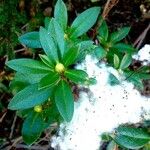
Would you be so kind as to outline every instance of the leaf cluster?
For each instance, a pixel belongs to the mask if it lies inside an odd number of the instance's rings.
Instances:
[[[15,77],[10,86],[13,91],[15,95],[10,102],[8,108],[12,110],[18,110],[21,114],[25,114],[26,118],[23,125],[22,132],[24,141],[28,144],[32,144],[41,134],[42,131],[50,124],[55,121],[61,120],[61,118],[68,122],[72,119],[74,111],[74,96],[72,90],[72,85],[79,84],[83,84],[88,85],[92,83],[94,79],[89,78],[87,73],[82,70],[78,70],[73,67],[74,64],[83,59],[86,54],[84,50],[88,49],[93,47],[93,42],[89,40],[81,40],[81,36],[85,34],[95,23],[97,19],[100,12],[100,8],[96,7],[90,8],[85,11],[77,16],[77,17],[69,27],[68,24],[68,19],[67,8],[62,0],[58,0],[55,7],[54,14],[54,18],[45,18],[45,27],[40,27],[39,32],[35,31],[27,33],[19,37],[19,41],[24,45],[30,48],[41,48],[44,50],[44,54],[39,54],[39,60],[35,60],[27,58],[23,58],[11,60],[7,62],[7,66],[8,66],[17,72]]]
[[[101,25],[98,31],[98,35],[99,45],[96,47],[94,52],[95,56],[99,59],[103,59],[103,58],[107,59],[108,64],[112,66],[116,69],[124,76],[125,76],[125,80],[127,80],[133,83],[138,89],[143,90],[143,86],[142,81],[144,79],[150,79],[149,71],[148,67],[141,68],[137,70],[131,70],[130,67],[132,64],[132,55],[138,51],[132,46],[132,45],[121,42],[128,34],[130,30],[130,27],[124,27],[119,30],[112,33],[109,33],[109,30],[107,24],[105,20],[101,19]],[[110,74],[110,84],[113,85],[120,84],[120,82],[114,75]]]

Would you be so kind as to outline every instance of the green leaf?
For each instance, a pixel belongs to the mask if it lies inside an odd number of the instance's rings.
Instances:
[[[131,54],[125,54],[122,60],[120,65],[120,69],[124,69],[128,67],[131,63],[132,62],[132,58]]]
[[[73,47],[69,49],[66,53],[63,58],[63,63],[66,67],[72,64],[74,64],[78,56],[79,52],[79,47]]]
[[[50,21],[51,21],[51,18],[47,17],[45,17],[44,24],[46,29],[48,29]]]
[[[9,104],[8,108],[12,110],[24,109],[31,108],[44,102],[50,97],[52,90],[53,89],[48,88],[40,90],[38,90],[38,84],[35,84],[28,86],[24,89],[16,94],[12,99]]]
[[[101,38],[105,41],[107,41],[109,32],[108,29],[108,27],[105,20],[104,19],[98,31],[99,34]]]
[[[116,129],[116,133],[114,137],[112,137],[116,143],[123,147],[130,149],[138,149],[140,148],[150,141],[150,134],[144,130],[142,129],[128,127],[124,127],[122,126]]]
[[[22,130],[22,134],[24,142],[29,145],[33,144],[40,136],[44,128],[44,124],[43,121],[42,116],[43,115],[33,112],[32,113],[31,112],[25,120],[23,124]]]
[[[43,74],[48,73],[51,69],[43,63],[39,61],[30,59],[22,58],[21,59],[17,59],[11,60],[6,63],[7,66],[18,72],[25,74]]]
[[[51,36],[48,32],[47,30],[42,27],[40,27],[40,41],[43,48],[46,54],[49,58],[51,60],[55,62],[58,61],[58,56],[57,49],[53,40]]]
[[[143,72],[142,67],[140,70],[134,71],[130,71],[132,70],[124,72],[125,76],[126,76],[129,77],[127,76],[133,77],[140,78],[138,79],[145,80],[149,80],[150,78],[150,72]]]
[[[93,7],[91,8],[90,8],[83,12],[79,15],[77,17],[73,22],[71,26],[71,28],[72,32],[70,37],[72,38],[76,38],[80,36],[86,32],[96,23],[98,16],[100,12],[100,8],[98,7]]]
[[[126,76],[128,81],[133,83],[136,88],[140,90],[143,90],[144,88],[142,81],[139,77],[135,76],[129,76],[131,77]]]
[[[70,69],[66,71],[65,72],[65,76],[72,81],[77,84],[85,84],[86,82],[87,80],[88,82],[89,77],[88,79],[88,75],[85,71],[72,69],[73,70]]]
[[[92,52],[94,49],[93,41],[89,40],[85,41],[82,41],[77,44],[78,47],[79,45],[79,51],[77,59],[77,61],[80,61],[84,59],[86,55],[92,53]]]
[[[118,43],[112,46],[112,48],[113,48],[119,51],[119,52],[126,53],[133,53],[135,49],[136,48],[134,48],[130,45],[123,43]]]
[[[118,85],[120,84],[120,81],[116,78],[118,77],[114,76],[111,72],[109,75],[108,82],[111,86]]]
[[[60,79],[60,78],[59,74],[55,73],[56,72],[52,72],[50,73],[41,79],[39,85],[39,89],[48,88],[46,87],[51,87],[57,84]]]
[[[118,31],[114,32],[110,35],[110,41],[111,43],[115,43],[120,41],[127,36],[130,30],[130,27],[125,27],[123,28]]]
[[[100,45],[94,49],[94,52],[97,58],[100,59],[104,59],[102,58],[106,57],[107,53],[105,49],[101,46]]]
[[[115,53],[114,56],[114,67],[117,69],[119,66],[120,62],[119,58]]]
[[[114,141],[110,141],[108,145],[107,146],[106,150],[117,150],[117,146],[115,142]]]
[[[70,86],[64,81],[63,80],[61,81],[60,82],[57,88],[56,87],[55,98],[55,102],[59,112],[64,119],[64,120],[68,122],[71,121],[72,117],[73,117],[74,107],[74,100]]]
[[[45,55],[43,55],[39,54],[39,56],[43,63],[51,68],[52,71],[54,67],[54,65],[50,59]]]
[[[39,32],[33,31],[34,32],[29,32],[19,37],[19,41],[24,45],[30,48],[41,48],[41,45],[39,37]]]
[[[62,0],[58,0],[55,6],[54,12],[54,16],[64,30],[64,32],[67,26],[67,23],[68,19],[67,10],[66,6]]]
[[[53,31],[55,35],[54,34],[55,38],[55,39],[60,51],[61,57],[63,57],[65,49],[64,33],[64,32],[62,28],[56,20],[57,19],[52,19],[51,23],[53,23],[53,28],[54,26],[53,30],[55,31]]]

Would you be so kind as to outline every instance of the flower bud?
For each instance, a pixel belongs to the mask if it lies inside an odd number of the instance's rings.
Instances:
[[[42,112],[42,106],[40,105],[38,105],[34,107],[34,111],[39,113]]]
[[[56,63],[55,70],[55,71],[59,73],[63,73],[65,71],[65,67],[64,66],[62,63],[58,63],[57,65]]]

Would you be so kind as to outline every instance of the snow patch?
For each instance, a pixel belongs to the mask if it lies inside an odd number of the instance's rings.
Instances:
[[[150,64],[150,45],[146,44],[143,48],[140,49],[136,55],[133,55],[133,58],[136,60],[142,61],[143,63],[143,65],[147,65]]]
[[[55,150],[97,150],[100,146],[101,139],[100,135],[105,132],[111,132],[117,127],[122,124],[129,123],[137,123],[141,121],[146,117],[146,119],[150,119],[150,98],[145,97],[140,95],[140,93],[134,88],[133,84],[126,81],[123,81],[120,85],[112,86],[108,85],[108,80],[110,72],[114,74],[118,78],[122,78],[116,70],[111,67],[106,67],[106,64],[100,63],[95,59],[88,55],[85,60],[82,64],[78,64],[77,67],[78,69],[82,69],[86,71],[90,77],[95,77],[97,81],[96,84],[88,87],[89,91],[88,93],[81,91],[80,93],[78,102],[75,103],[74,115],[72,121],[68,123],[64,121],[60,126],[58,136],[54,136],[51,141],[51,146],[55,148]]]

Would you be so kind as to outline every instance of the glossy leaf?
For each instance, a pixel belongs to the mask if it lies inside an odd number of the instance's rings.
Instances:
[[[19,41],[24,45],[30,48],[41,48],[41,45],[39,37],[39,32],[34,31],[32,32],[26,33],[19,37]]]
[[[49,33],[48,35],[48,31],[42,27],[40,27],[40,41],[43,48],[46,54],[49,58],[51,60],[55,62],[58,60],[58,56],[57,49],[53,40],[53,39]]]
[[[108,32],[109,34],[108,27],[105,20],[103,20],[101,25],[98,31],[100,37],[105,41],[107,41],[108,37]]]
[[[79,45],[79,51],[77,59],[77,61],[80,61],[84,59],[86,55],[92,53],[94,49],[93,41],[89,40],[85,41],[82,41],[77,44],[78,47]]]
[[[46,29],[48,29],[49,24],[51,20],[51,18],[47,17],[45,17],[44,24]]]
[[[142,129],[128,127],[124,127],[122,126],[116,129],[116,133],[114,137],[113,138],[116,143],[123,147],[130,149],[138,149],[140,148],[150,141],[150,134],[144,130]]]
[[[55,35],[54,34],[56,42],[60,51],[61,56],[63,57],[65,49],[64,33],[63,29],[56,20],[57,19],[52,19],[51,23],[53,23],[53,28],[54,26],[53,30],[55,31],[53,31]]]
[[[144,86],[141,79],[139,77],[135,76],[126,76],[127,80],[130,82],[132,82],[137,89],[142,90],[144,89]]]
[[[77,84],[85,84],[86,82],[87,80],[88,82],[89,77],[88,79],[88,75],[85,71],[72,69],[73,70],[69,69],[71,70],[67,70],[65,73],[65,76],[72,81]]]
[[[25,74],[44,74],[50,71],[50,68],[43,63],[39,61],[31,59],[21,58],[22,59],[17,59],[11,60],[6,63],[7,66],[18,72]]]
[[[112,46],[112,48],[113,48],[119,51],[119,52],[126,53],[133,53],[135,49],[130,45],[123,43],[118,43]]]
[[[31,112],[25,120],[23,124],[22,133],[23,139],[26,144],[30,145],[34,143],[40,136],[44,128],[44,124],[43,122],[42,115],[34,112]]]
[[[39,89],[48,88],[46,87],[51,87],[57,84],[60,79],[60,77],[57,73],[53,72],[50,73],[41,79],[39,83]]]
[[[44,102],[48,99],[51,94],[52,90],[49,88],[44,89],[42,90],[38,90],[38,84],[35,84],[31,85],[27,87],[21,91],[16,94],[12,99],[9,104],[8,108],[12,110],[25,109],[33,107],[36,105],[38,105]]]
[[[117,68],[119,67],[120,62],[119,58],[115,53],[114,56],[114,67]]]
[[[90,8],[78,15],[77,17],[73,22],[71,26],[71,30],[72,30],[71,34],[71,38],[76,38],[80,36],[86,32],[96,23],[98,16],[100,12],[100,8],[98,7],[92,7],[94,8]]]
[[[70,86],[64,81],[63,80],[61,81],[60,82],[57,88],[56,87],[55,96],[55,102],[58,110],[61,115],[65,121],[69,122],[70,121],[71,121],[73,115],[74,109],[74,100]]]
[[[45,55],[43,55],[39,54],[39,56],[43,63],[49,67],[50,67],[51,70],[53,70],[54,66],[53,62]]]
[[[94,52],[97,58],[100,59],[104,59],[102,58],[106,57],[107,53],[105,49],[101,46],[100,45],[94,49]]]
[[[115,76],[111,73],[109,74],[108,83],[112,86],[120,84],[120,82],[117,78],[116,76]]]
[[[54,15],[54,16],[58,22],[64,30],[64,32],[67,26],[67,23],[68,19],[67,10],[66,6],[62,0],[58,0],[55,6]]]
[[[150,73],[145,71],[144,73],[142,70],[141,68],[141,70],[133,71],[129,71],[125,72],[126,77],[127,76],[134,77],[138,78],[142,80],[149,80],[150,78]]]
[[[131,54],[125,54],[120,64],[120,69],[124,69],[128,67],[131,63],[132,62],[132,58]]]
[[[79,52],[79,47],[73,47],[69,49],[66,53],[63,58],[63,64],[66,66],[70,66],[68,65],[74,64],[78,56]]]
[[[110,35],[110,42],[112,43],[116,43],[116,42],[120,41],[127,36],[130,30],[130,27],[125,27],[123,28],[122,28],[119,30],[115,32]]]

